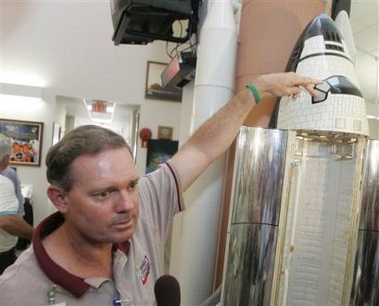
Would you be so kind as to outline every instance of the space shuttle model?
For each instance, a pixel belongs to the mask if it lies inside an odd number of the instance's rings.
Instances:
[[[327,14],[321,14],[313,20],[301,35],[293,51],[287,66],[287,71],[293,71],[301,75],[313,77],[324,80],[322,84],[316,86],[317,96],[310,99],[309,95],[305,93],[294,101],[289,97],[282,98],[278,104],[279,109],[277,114],[277,128],[296,130],[311,130],[368,135],[369,131],[364,100],[359,88],[354,65],[354,60],[345,41],[333,20]]]
[[[379,305],[379,291],[377,287],[379,279],[379,141],[368,139],[369,131],[364,100],[355,74],[353,53],[346,37],[347,30],[338,28],[340,23],[346,26],[349,22],[336,22],[326,15],[322,14],[312,20],[299,38],[288,63],[287,70],[324,80],[317,88],[318,94],[315,98],[304,91],[296,100],[284,96],[277,103],[268,129],[243,126],[237,139],[227,248],[221,297],[221,305],[318,305]]]

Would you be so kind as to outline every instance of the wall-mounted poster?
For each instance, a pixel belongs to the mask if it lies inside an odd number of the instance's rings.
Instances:
[[[178,151],[178,141],[175,141],[163,139],[158,140],[156,139],[151,139],[148,141],[147,154],[147,158],[146,173],[149,173],[157,169],[159,164],[161,164],[165,162]]]
[[[181,102],[182,98],[182,89],[175,87],[167,89],[162,87],[162,81],[161,77],[162,73],[169,64],[157,62],[148,61],[147,66],[146,82],[145,93],[145,98],[149,99],[153,99],[171,101]]]
[[[166,139],[171,140],[173,136],[173,127],[163,126],[158,126],[158,139]]]
[[[12,142],[12,153],[10,161],[10,164],[17,165],[40,166],[41,158],[42,139],[43,131],[43,122],[37,122],[16,120],[4,119],[0,119],[0,133],[10,138]]]

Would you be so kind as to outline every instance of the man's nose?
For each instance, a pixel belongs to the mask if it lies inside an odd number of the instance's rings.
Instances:
[[[125,190],[124,190],[120,192],[118,198],[117,197],[116,210],[119,212],[129,211],[129,210],[133,209],[134,205],[134,196]]]

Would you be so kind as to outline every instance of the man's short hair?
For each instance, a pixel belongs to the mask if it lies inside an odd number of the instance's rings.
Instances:
[[[2,134],[0,134],[0,162],[6,155],[10,155],[12,154],[11,139]]]
[[[71,166],[76,158],[85,155],[95,155],[104,151],[123,147],[127,149],[133,158],[133,155],[131,149],[122,136],[108,129],[94,125],[83,125],[72,130],[63,137],[59,142],[49,149],[46,159],[47,172],[46,170],[47,179],[50,184],[56,185],[61,187],[66,191],[70,191],[73,183],[73,180],[71,176]]]

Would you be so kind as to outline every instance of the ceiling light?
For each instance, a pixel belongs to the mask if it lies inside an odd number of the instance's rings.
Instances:
[[[0,81],[0,94],[17,96],[35,98],[42,98],[42,88],[40,87],[32,86],[20,85],[16,84],[2,83]]]
[[[99,100],[85,100],[84,98],[83,102],[88,112],[89,117],[93,123],[110,124],[112,123],[116,107],[116,103],[114,102]]]

